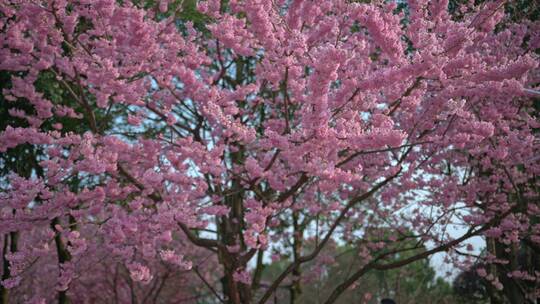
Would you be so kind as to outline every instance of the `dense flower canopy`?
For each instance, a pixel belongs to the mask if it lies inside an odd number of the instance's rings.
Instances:
[[[505,17],[502,0],[475,6],[461,5],[459,16],[449,15],[447,1],[407,1],[406,7],[392,3],[358,3],[346,0],[263,0],[199,1],[193,21],[176,17],[188,6],[162,0],[150,8],[137,1],[92,0],[4,0],[0,5],[0,69],[8,81],[2,92],[9,118],[0,133],[0,152],[5,154],[32,149],[36,152],[35,168],[23,174],[14,169],[0,181],[0,232],[4,241],[3,254],[10,268],[4,268],[2,284],[16,302],[76,299],[81,302],[144,301],[175,302],[205,293],[209,302],[264,303],[285,283],[292,285],[295,293],[326,261],[328,247],[337,242],[354,245],[362,265],[320,301],[333,302],[368,270],[399,267],[444,250],[456,264],[468,263],[458,254],[466,250],[464,242],[477,235],[511,248],[523,241],[540,247],[539,198],[540,151],[538,110],[533,103],[540,77],[536,51],[540,46],[540,23],[510,23]],[[261,277],[270,258],[289,262],[280,275],[265,281]],[[517,278],[538,283],[540,275],[516,270]],[[492,253],[482,256],[490,263],[503,263],[505,259]],[[401,260],[399,252],[429,247]],[[503,288],[499,278],[490,277],[494,287]],[[451,227],[461,227],[461,235],[450,234]],[[299,267],[307,263],[314,265],[309,270]]]

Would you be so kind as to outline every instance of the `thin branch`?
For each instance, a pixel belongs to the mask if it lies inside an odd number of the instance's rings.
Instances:
[[[221,303],[225,303],[224,299],[218,294],[218,293],[204,277],[199,271],[197,266],[196,265],[193,269],[195,273],[201,280],[210,290],[218,299]]]

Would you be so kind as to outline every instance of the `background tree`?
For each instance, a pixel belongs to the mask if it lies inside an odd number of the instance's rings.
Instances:
[[[422,259],[400,268],[383,271],[376,270],[368,273],[361,278],[335,302],[338,303],[349,303],[354,302],[379,303],[382,298],[392,298],[398,303],[460,303],[460,299],[454,293],[450,284],[440,277],[436,277],[436,272],[427,259]],[[319,263],[307,263],[302,266],[302,273],[306,273],[301,282],[304,288],[301,296],[295,299],[295,303],[316,303],[329,296],[328,292],[333,290],[337,285],[349,276],[352,270],[359,266],[361,260],[356,246],[339,246],[334,244],[321,253],[323,257]],[[278,261],[267,266],[262,279],[264,285],[284,270],[287,265],[286,261]],[[281,303],[290,303],[294,300],[291,295],[295,292],[292,283],[295,279],[290,279],[278,290],[277,301]],[[401,258],[414,256],[416,252],[421,252],[427,248],[421,248],[412,252],[394,256],[395,261]],[[312,250],[314,244],[311,239],[304,250]]]

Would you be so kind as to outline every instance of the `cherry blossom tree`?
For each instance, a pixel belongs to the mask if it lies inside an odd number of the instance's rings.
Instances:
[[[7,80],[2,93],[10,119],[0,132],[0,153],[37,150],[31,171],[12,170],[1,178],[0,232],[3,241],[2,300],[39,303],[48,301],[115,302],[126,303],[197,301],[235,303],[265,303],[276,298],[278,289],[287,288],[292,302],[299,297],[312,274],[331,261],[331,248],[341,243],[356,249],[358,264],[321,302],[334,303],[366,273],[402,267],[440,252],[448,252],[448,259],[462,266],[472,264],[469,239],[478,236],[504,244],[503,251],[524,241],[540,247],[538,104],[538,49],[540,45],[540,22],[513,23],[504,13],[504,1],[487,2],[479,6],[459,5],[456,16],[448,14],[448,1],[409,1],[405,4],[335,0],[246,0],[183,2],[164,1],[62,0],[4,0],[0,5],[0,69]],[[263,275],[270,259],[287,263],[281,273],[269,279]],[[510,276],[538,287],[539,273],[519,271]],[[540,296],[539,288],[528,288],[520,297],[528,301]],[[509,262],[499,255],[487,255],[486,263],[497,265]],[[496,288],[504,288],[498,276],[486,278]]]

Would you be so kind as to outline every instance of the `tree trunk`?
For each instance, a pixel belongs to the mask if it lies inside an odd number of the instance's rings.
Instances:
[[[5,234],[4,238],[2,254],[2,263],[3,265],[2,280],[6,280],[10,278],[11,274],[9,262],[7,258],[8,251],[9,252],[13,253],[17,251],[18,237],[18,232],[10,232],[9,234]],[[5,288],[4,286],[0,284],[0,296],[1,304],[5,304],[9,303],[9,289]]]
[[[55,233],[55,237],[54,238],[57,251],[58,259],[59,266],[71,260],[71,256],[62,240],[60,232],[56,231],[55,226],[60,223],[58,218],[54,218],[51,222],[51,227]],[[61,290],[63,291],[58,291],[58,304],[66,304],[70,303],[69,299],[65,290]]]

